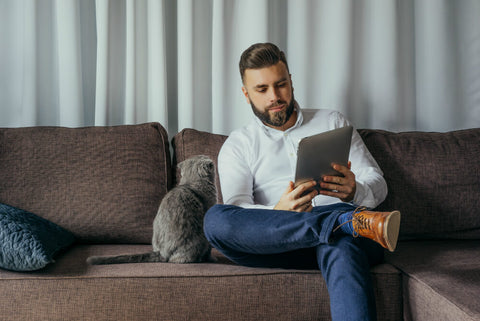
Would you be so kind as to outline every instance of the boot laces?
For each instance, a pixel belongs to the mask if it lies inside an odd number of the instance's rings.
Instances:
[[[364,217],[361,213],[362,212],[366,210],[367,208],[363,206],[359,206],[353,211],[352,215],[352,219],[337,226],[333,231],[334,232],[336,231],[342,226],[349,223],[354,223],[358,224],[361,228],[366,229],[370,229],[370,221]],[[358,238],[359,234],[354,227],[353,230],[353,236]]]
[[[361,227],[360,228],[369,230],[370,228],[370,219],[369,221],[366,217],[360,213],[364,211],[368,208],[362,206],[361,208],[360,206],[356,208],[352,214],[352,218],[351,222],[357,224]],[[359,235],[357,229],[354,228],[353,236],[356,237],[360,236]]]

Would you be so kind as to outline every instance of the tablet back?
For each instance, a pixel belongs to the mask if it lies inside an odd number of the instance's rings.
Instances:
[[[298,147],[295,186],[309,180],[319,180],[324,176],[330,175],[343,176],[342,174],[334,170],[330,164],[337,163],[347,167],[353,129],[351,125],[304,138],[300,142]]]

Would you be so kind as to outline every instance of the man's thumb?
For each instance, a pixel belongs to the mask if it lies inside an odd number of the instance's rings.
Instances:
[[[294,183],[291,181],[290,180],[287,188],[285,192],[285,194],[287,194],[293,191],[294,189]]]

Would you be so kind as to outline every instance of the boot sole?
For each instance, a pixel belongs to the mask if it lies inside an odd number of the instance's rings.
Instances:
[[[385,223],[384,224],[384,233],[387,246],[388,250],[392,253],[395,249],[397,244],[399,233],[401,217],[401,215],[399,211],[392,211],[386,219]]]

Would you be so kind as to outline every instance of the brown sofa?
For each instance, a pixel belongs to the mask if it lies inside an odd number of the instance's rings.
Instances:
[[[170,157],[169,142],[166,132],[159,123],[127,126],[76,128],[45,127],[0,129],[0,201],[32,212],[71,231],[76,237],[76,243],[56,257],[56,262],[40,270],[31,272],[0,271],[0,314],[2,320],[329,320],[329,297],[320,272],[313,270],[292,270],[243,267],[233,264],[216,252],[218,263],[188,264],[128,264],[104,266],[88,266],[85,261],[88,256],[139,252],[150,250],[151,227],[158,205],[165,194],[178,180],[176,163],[196,154],[204,154],[216,159],[219,149],[226,137],[190,129],[183,130],[172,139],[173,163]],[[446,133],[430,133],[422,132],[394,133],[377,130],[360,130],[363,139],[383,170],[389,189],[389,195],[380,207],[384,209],[399,209],[402,213],[401,239],[396,252],[386,256],[386,262],[373,268],[371,273],[375,288],[379,320],[480,320],[480,217],[475,208],[480,198],[480,128]]]

